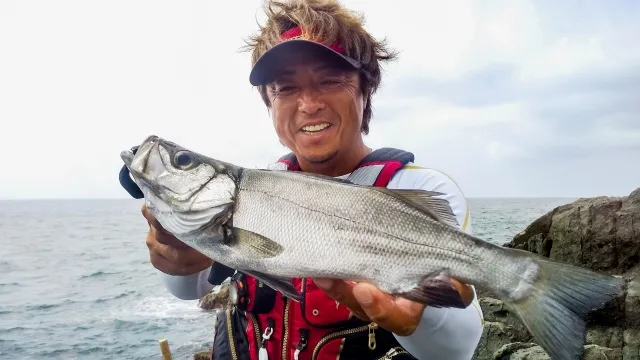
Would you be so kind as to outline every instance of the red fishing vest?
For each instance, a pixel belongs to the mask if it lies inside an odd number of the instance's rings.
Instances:
[[[380,328],[374,323],[366,323],[352,315],[348,309],[327,296],[311,279],[293,279],[293,285],[303,296],[301,303],[291,300],[252,277],[237,271],[231,278],[231,285],[237,294],[234,306],[218,314],[211,359],[282,360],[297,359],[301,360],[370,359],[414,359],[398,343],[392,333]],[[353,181],[363,185],[386,187],[395,173],[414,159],[413,154],[392,148],[383,148],[373,152],[362,160],[358,166],[358,178]],[[280,159],[276,165],[280,170],[299,171],[298,163],[291,153]],[[220,264],[213,264],[209,281],[215,285],[220,284],[219,278],[233,271]]]

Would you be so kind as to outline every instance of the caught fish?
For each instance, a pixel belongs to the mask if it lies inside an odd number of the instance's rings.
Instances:
[[[580,358],[584,343],[586,314],[601,307],[622,291],[624,280],[560,262],[520,250],[500,247],[458,230],[455,216],[441,193],[418,190],[397,190],[357,185],[350,181],[358,170],[345,180],[308,173],[244,168],[207,157],[155,136],[150,136],[138,147],[137,152],[123,151],[121,157],[144,196],[148,208],[164,228],[182,241],[215,261],[255,277],[298,302],[302,298],[289,280],[293,278],[333,278],[370,282],[385,292],[436,307],[465,307],[449,278],[485,288],[510,307],[536,339],[538,344],[554,359],[573,360]]]

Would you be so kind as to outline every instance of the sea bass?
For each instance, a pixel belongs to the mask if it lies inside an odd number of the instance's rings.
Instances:
[[[255,277],[298,302],[301,296],[288,279],[295,278],[333,278],[370,282],[385,292],[437,307],[466,307],[448,279],[452,278],[486,289],[512,309],[542,347],[554,360],[577,360],[581,356],[585,334],[585,314],[601,307],[622,291],[625,282],[621,279],[545,258],[532,253],[498,246],[458,230],[455,216],[440,193],[418,190],[394,190],[354,184],[351,180],[358,170],[345,180],[310,173],[244,168],[207,157],[156,136],[150,136],[134,151],[122,151],[121,157],[144,196],[147,207],[165,229],[182,241],[215,261]]]

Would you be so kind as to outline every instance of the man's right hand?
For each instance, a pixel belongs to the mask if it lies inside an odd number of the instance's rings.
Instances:
[[[147,220],[150,228],[146,238],[146,243],[149,249],[150,255],[150,261],[155,268],[167,274],[184,276],[194,274],[212,266],[213,261],[199,252],[182,242],[165,230],[150,212],[144,204],[142,210],[142,214]]]

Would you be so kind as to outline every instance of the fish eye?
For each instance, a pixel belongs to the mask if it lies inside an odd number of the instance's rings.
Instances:
[[[184,170],[185,169],[195,164],[195,159],[192,153],[188,151],[179,151],[174,154],[174,155],[173,159],[176,166]]]

